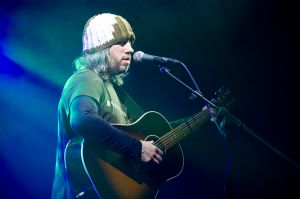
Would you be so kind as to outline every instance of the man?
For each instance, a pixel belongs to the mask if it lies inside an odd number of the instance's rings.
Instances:
[[[106,13],[94,16],[88,20],[84,28],[82,41],[83,43],[83,52],[81,56],[74,61],[76,67],[76,71],[67,81],[64,87],[58,107],[58,139],[56,163],[55,176],[52,193],[52,199],[73,198],[77,198],[85,194],[84,192],[80,193],[74,193],[74,188],[66,167],[66,163],[65,150],[69,141],[75,137],[81,137],[85,140],[95,142],[123,156],[133,160],[148,163],[152,162],[158,165],[162,160],[163,152],[150,141],[143,141],[130,136],[125,132],[110,124],[125,124],[129,122],[128,114],[117,93],[114,86],[123,84],[123,78],[128,70],[130,65],[132,53],[134,52],[132,45],[135,39],[135,36],[129,23],[122,16]]]

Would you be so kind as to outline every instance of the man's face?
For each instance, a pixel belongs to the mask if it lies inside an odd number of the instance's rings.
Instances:
[[[125,72],[129,69],[129,67],[131,60],[131,56],[134,51],[129,41],[122,43],[111,46],[108,53],[109,53],[108,59],[109,63],[109,68],[111,73],[114,74],[119,74]]]

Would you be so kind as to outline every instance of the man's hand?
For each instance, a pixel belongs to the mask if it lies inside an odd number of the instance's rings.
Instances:
[[[158,164],[162,161],[162,157],[163,153],[158,147],[153,144],[153,141],[142,141],[141,139],[142,147],[141,160],[146,163],[152,161],[153,161],[157,164]]]
[[[215,120],[217,118],[218,114],[215,108],[213,107],[204,106],[202,109],[202,111],[204,111],[208,109],[210,114],[211,114],[212,118],[211,117],[211,121]]]

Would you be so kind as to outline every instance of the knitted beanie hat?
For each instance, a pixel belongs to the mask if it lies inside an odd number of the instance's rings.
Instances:
[[[123,17],[116,15],[108,13],[99,14],[94,16],[87,21],[84,28],[82,40],[83,44],[83,53],[91,53],[97,50],[103,49],[113,45],[120,42],[128,41],[134,42],[135,36],[130,25]]]

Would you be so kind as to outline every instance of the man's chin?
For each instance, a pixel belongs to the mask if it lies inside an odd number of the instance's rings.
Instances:
[[[120,74],[125,73],[129,70],[130,65],[125,66],[124,64],[122,67],[121,65],[119,72]]]
[[[125,73],[129,70],[130,65],[126,66],[124,65],[119,66],[117,69],[112,70],[111,69],[109,73],[112,75],[119,75]]]

